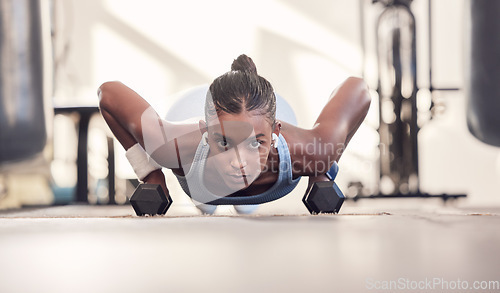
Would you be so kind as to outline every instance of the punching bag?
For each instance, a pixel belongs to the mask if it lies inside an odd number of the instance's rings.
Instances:
[[[0,165],[6,162],[17,162],[33,157],[44,149],[47,140],[46,117],[44,105],[44,68],[43,60],[44,49],[43,42],[47,40],[42,36],[42,23],[41,8],[39,0],[0,0],[0,147]]]
[[[467,93],[468,97],[467,120],[468,127],[471,133],[480,140],[488,144],[496,146],[500,146],[500,1],[482,0],[470,0],[470,28],[468,42],[467,71]]]

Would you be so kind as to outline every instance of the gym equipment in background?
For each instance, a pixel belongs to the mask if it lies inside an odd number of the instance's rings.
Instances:
[[[359,182],[352,182],[348,188],[356,189],[356,195],[350,198],[355,200],[363,198],[377,198],[420,197],[424,198],[437,197],[446,200],[450,198],[466,197],[466,194],[429,194],[421,192],[419,184],[418,153],[418,133],[420,128],[417,122],[417,94],[419,90],[417,83],[416,26],[416,21],[410,7],[413,0],[373,0],[372,3],[381,3],[383,7],[376,24],[376,40],[378,64],[378,81],[377,90],[379,98],[379,126],[378,131],[380,138],[380,167],[379,190],[382,183],[390,187],[371,195],[363,194],[363,185]],[[429,1],[429,80],[429,91],[459,90],[451,88],[438,89],[432,87],[431,21],[432,17],[430,0]],[[431,110],[434,105],[431,103]]]
[[[393,193],[407,192],[412,193],[418,192],[418,161],[417,138],[418,129],[417,122],[416,94],[418,90],[416,80],[416,62],[415,19],[410,9],[410,1],[395,1],[391,4],[385,3],[386,7],[379,17],[377,25],[377,48],[379,75],[377,91],[379,95],[379,116],[380,154],[380,177],[390,179],[394,185]]]
[[[470,29],[468,33],[467,64],[466,72],[468,73],[466,80],[468,102],[467,113],[467,121],[468,127],[471,133],[482,142],[495,146],[500,146],[500,28],[500,1],[480,0],[473,0],[469,2],[470,19],[468,19]]]
[[[47,90],[52,82],[52,77],[46,75],[44,71],[48,65],[45,57],[50,46],[46,46],[50,41],[50,33],[47,29],[47,24],[43,22],[41,1],[18,0],[14,1],[0,0],[0,64],[1,68],[0,75],[0,165],[7,163],[14,163],[33,158],[42,152],[46,145],[48,137],[47,129],[48,121],[52,117],[47,110],[51,104],[51,97]]]
[[[53,194],[49,182],[52,136],[52,71],[53,65],[52,56],[50,22],[48,1],[34,0],[0,0],[0,184],[0,208],[17,208],[27,205],[35,205],[50,204],[53,198]]]

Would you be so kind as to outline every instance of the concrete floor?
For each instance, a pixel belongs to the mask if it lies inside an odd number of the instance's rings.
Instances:
[[[448,292],[472,292],[461,288],[466,285],[473,286],[475,281],[497,281],[486,285],[494,287],[480,292],[500,292],[500,265],[500,208],[461,209],[432,203],[423,208],[408,204],[382,208],[367,203],[363,206],[346,203],[341,214],[312,216],[301,214],[290,215],[266,213],[250,216],[236,216],[228,212],[213,216],[197,216],[190,207],[173,206],[166,216],[139,218],[134,216],[130,206],[64,206],[26,209],[0,212],[0,292],[370,292],[422,291],[442,292],[444,288],[456,288]],[[392,286],[390,290],[372,290],[385,286]],[[414,286],[425,286],[417,290],[409,290]]]

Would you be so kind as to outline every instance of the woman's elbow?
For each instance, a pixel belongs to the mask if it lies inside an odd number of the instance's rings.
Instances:
[[[359,77],[351,76],[346,79],[345,83],[347,83],[349,88],[354,92],[358,92],[360,97],[362,100],[362,102],[365,102],[369,104],[371,101],[371,97],[369,92],[369,88],[365,80]]]
[[[362,107],[367,110],[370,106],[372,100],[367,83],[361,78],[357,77],[349,77],[348,80],[350,80],[355,83],[356,83],[358,90],[358,95],[360,104],[364,106]]]
[[[361,96],[361,100],[367,111],[372,101],[372,98],[369,91],[368,87],[366,86],[364,90],[362,92]]]
[[[101,85],[98,89],[97,92],[99,103],[99,107],[102,109],[108,109],[111,107],[113,98],[113,92],[119,83],[120,82],[114,81],[109,81],[111,82],[106,82]]]
[[[366,89],[363,92],[363,96],[362,100],[364,107],[366,113],[368,113],[372,100],[372,99],[371,95],[367,86],[366,85]]]

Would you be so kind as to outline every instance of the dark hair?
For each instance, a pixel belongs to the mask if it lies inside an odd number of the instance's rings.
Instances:
[[[216,78],[210,86],[207,95],[205,105],[205,115],[208,122],[208,117],[222,112],[233,114],[238,114],[244,111],[260,110],[273,127],[274,126],[276,109],[276,99],[272,85],[264,78],[258,75],[256,67],[251,58],[243,54],[233,61],[230,71]]]

